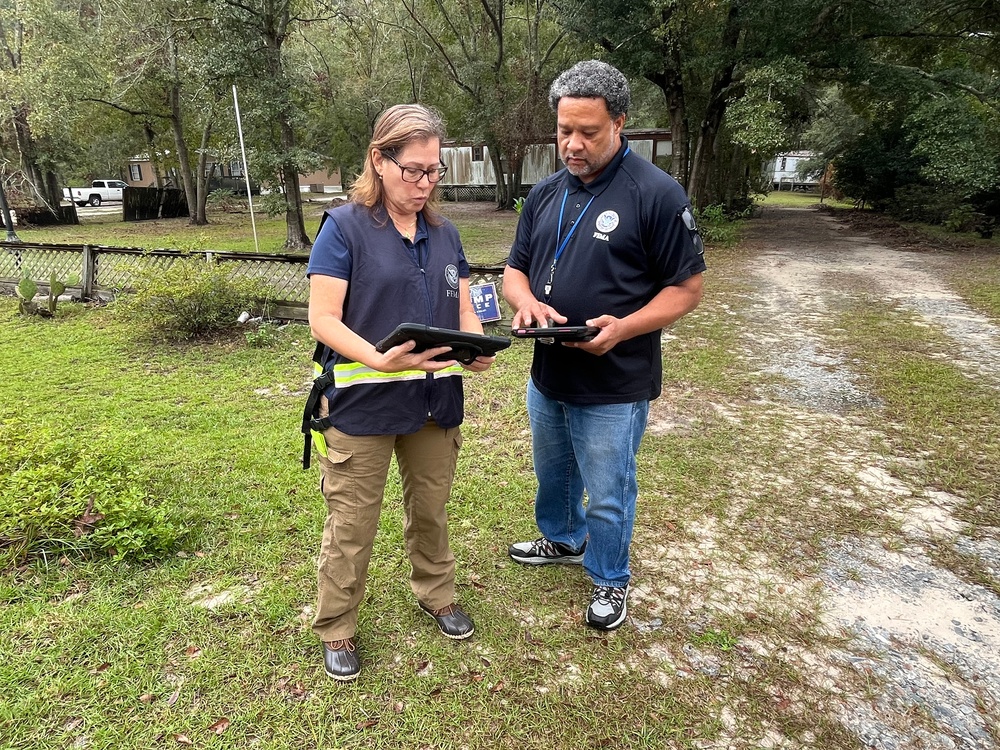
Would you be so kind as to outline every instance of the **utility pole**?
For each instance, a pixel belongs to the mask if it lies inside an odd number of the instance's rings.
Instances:
[[[7,201],[3,184],[3,178],[0,174],[0,211],[6,230],[6,242],[21,242],[14,230],[13,222]]]

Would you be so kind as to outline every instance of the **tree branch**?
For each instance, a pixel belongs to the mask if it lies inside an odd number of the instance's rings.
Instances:
[[[481,103],[480,97],[475,93],[474,89],[467,84],[462,80],[454,63],[441,43],[427,28],[422,21],[417,15],[412,5],[407,3],[405,1],[401,4],[405,7],[411,18],[421,29],[429,40],[436,48],[450,71],[451,76],[455,83],[473,99],[477,103]]]

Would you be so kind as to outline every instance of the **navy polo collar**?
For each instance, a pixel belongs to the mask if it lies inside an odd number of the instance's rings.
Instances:
[[[567,187],[572,191],[583,189],[594,195],[600,194],[614,178],[629,148],[627,139],[624,135],[620,135],[620,147],[611,160],[595,180],[585,184],[575,175],[564,169]]]
[[[414,234],[413,243],[415,244],[419,241],[428,237],[428,233],[423,214],[423,211],[417,213],[416,221],[417,220]]]

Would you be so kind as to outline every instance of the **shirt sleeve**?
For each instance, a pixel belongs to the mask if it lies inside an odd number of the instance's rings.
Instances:
[[[307,277],[316,274],[329,276],[349,281],[352,269],[352,259],[346,240],[335,220],[328,215],[323,222],[312,248],[307,269]]]
[[[469,263],[468,263],[464,252],[464,248],[459,243],[458,252],[459,257],[458,262],[459,278],[469,278],[471,275],[471,271]]]
[[[666,199],[653,202],[647,226],[646,244],[649,249],[651,265],[662,287],[674,286],[707,269],[704,260],[704,246],[696,225],[692,208],[685,199],[678,201],[671,196]]]

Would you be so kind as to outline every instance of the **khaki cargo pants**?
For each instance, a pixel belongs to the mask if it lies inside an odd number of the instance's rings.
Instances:
[[[461,441],[460,428],[442,429],[430,420],[420,431],[407,435],[348,436],[332,427],[324,432],[328,456],[320,456],[321,490],[328,508],[318,566],[318,602],[312,630],[324,641],[333,641],[355,636],[359,606],[365,595],[366,582],[391,456],[395,452],[402,480],[405,519],[404,537],[411,568],[410,585],[417,599],[433,610],[452,604],[455,593],[455,558],[449,547],[446,504],[449,498]]]

